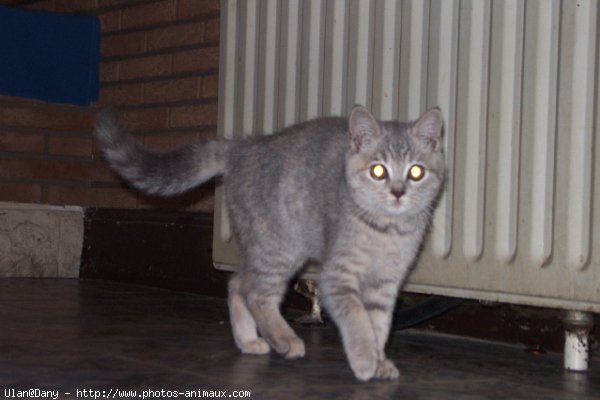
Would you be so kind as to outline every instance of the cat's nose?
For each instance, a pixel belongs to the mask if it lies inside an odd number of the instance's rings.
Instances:
[[[397,199],[399,199],[405,194],[405,190],[402,188],[393,188],[392,187],[391,192]]]

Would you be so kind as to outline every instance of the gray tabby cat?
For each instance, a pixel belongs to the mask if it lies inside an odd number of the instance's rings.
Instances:
[[[196,143],[165,153],[156,153],[144,149],[120,127],[113,113],[100,113],[96,125],[96,133],[109,164],[135,187],[149,194],[169,196],[184,192],[216,176],[223,176],[228,209],[241,250],[242,266],[230,281],[228,304],[235,343],[244,354],[267,354],[271,348],[288,358],[302,357],[305,353],[304,344],[280,314],[280,304],[289,281],[310,261],[321,264],[319,287],[322,302],[339,328],[347,357],[356,377],[361,380],[398,378],[399,371],[386,356],[384,350],[399,288],[415,259],[431,219],[433,203],[441,189],[445,171],[442,143],[442,113],[436,108],[426,111],[415,123],[378,122],[367,109],[358,106],[353,109],[349,118],[322,118],[292,126],[274,135],[234,140],[214,140]]]

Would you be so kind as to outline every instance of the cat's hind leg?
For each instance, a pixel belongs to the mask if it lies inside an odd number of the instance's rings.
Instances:
[[[274,350],[290,359],[303,357],[305,353],[304,343],[295,333],[280,313],[280,304],[285,293],[291,272],[282,269],[272,268],[266,273],[250,274],[246,277],[247,283],[246,303],[256,322],[258,329],[262,336]]]
[[[268,354],[271,348],[263,338],[258,337],[256,323],[248,308],[245,300],[241,292],[243,276],[239,273],[234,274],[229,283],[228,303],[231,323],[234,337],[237,347],[245,354]]]

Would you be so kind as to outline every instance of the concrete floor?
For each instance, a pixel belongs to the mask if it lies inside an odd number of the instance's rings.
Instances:
[[[561,354],[532,355],[521,348],[444,336],[429,335],[410,330],[394,333],[387,353],[401,369],[402,375],[398,381],[359,383],[354,379],[347,363],[336,330],[330,327],[295,327],[308,346],[305,359],[290,361],[273,354],[266,356],[243,356],[234,346],[230,331],[225,301],[201,296],[109,282],[62,279],[0,279],[0,397],[22,394],[21,390],[38,389],[58,398],[119,398],[123,393],[116,390],[137,390],[137,398],[166,398],[170,395],[182,398],[205,390],[231,397],[241,394],[256,399],[600,399],[600,362],[593,360],[591,372],[584,374],[563,372]]]

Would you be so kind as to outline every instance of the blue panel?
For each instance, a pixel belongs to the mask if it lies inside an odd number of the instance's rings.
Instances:
[[[81,105],[87,105],[98,99],[99,83],[100,22],[95,16],[80,16],[24,10],[0,6],[0,94],[32,98],[54,102]]]

